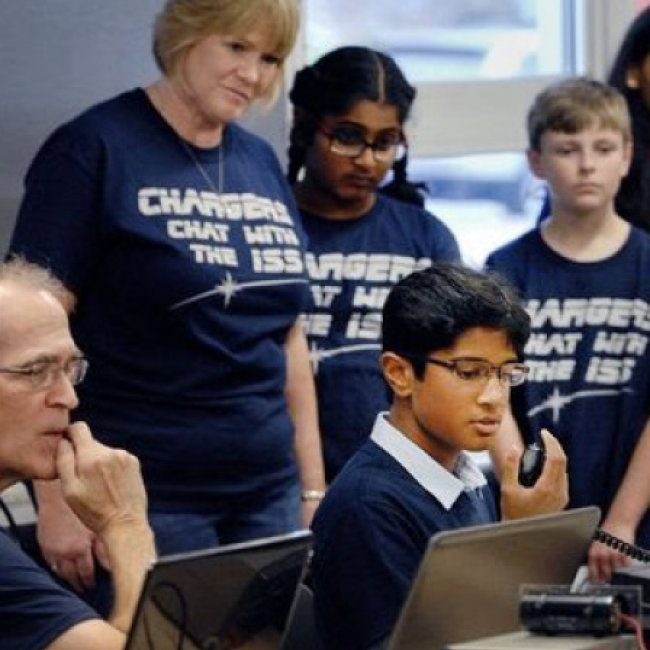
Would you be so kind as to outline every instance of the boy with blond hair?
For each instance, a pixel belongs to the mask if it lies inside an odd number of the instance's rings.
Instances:
[[[511,416],[505,420],[493,454],[498,470],[507,450],[533,441],[544,427],[555,433],[568,458],[570,507],[598,505],[603,511],[602,527],[619,538],[645,546],[650,545],[650,481],[646,478],[650,460],[650,365],[648,339],[650,328],[650,237],[621,219],[613,204],[620,184],[629,169],[632,150],[631,125],[626,103],[619,91],[592,79],[581,77],[562,80],[546,88],[535,99],[528,114],[529,164],[534,174],[548,183],[551,207],[550,216],[536,228],[491,254],[486,266],[503,274],[518,288],[531,318],[532,333],[523,353],[529,372],[525,388],[513,395]],[[625,557],[597,542],[588,551],[591,580],[608,580],[613,570],[627,561]]]

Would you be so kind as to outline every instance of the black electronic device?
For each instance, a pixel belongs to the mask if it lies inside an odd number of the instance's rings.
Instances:
[[[521,457],[519,469],[519,474],[518,478],[520,484],[526,487],[531,487],[535,484],[542,472],[546,455],[544,445],[540,442],[534,442],[525,449]]]
[[[610,585],[598,584],[574,592],[571,587],[554,585],[528,585],[522,587],[519,603],[519,619],[522,626],[530,633],[553,636],[560,635],[585,635],[602,636],[633,632],[639,625],[647,629],[646,607],[648,590],[648,564],[640,566],[628,567],[614,571]],[[650,563],[650,551],[629,543],[601,529],[596,528],[591,540],[601,542],[638,561]]]
[[[611,583],[615,585],[628,586],[632,585],[637,586],[641,589],[641,596],[643,613],[642,622],[646,634],[650,634],[650,551],[646,549],[627,542],[601,529],[596,529],[594,536],[594,540],[605,544],[641,563],[617,568],[612,572]]]
[[[641,590],[641,598],[645,608],[650,608],[650,566],[646,564],[635,565],[630,566],[618,567],[613,571],[611,579],[612,585],[633,586],[638,586]]]
[[[567,634],[592,634],[596,636],[615,634],[620,633],[623,626],[622,615],[625,611],[625,601],[615,593],[573,593],[549,590],[549,592],[531,593],[524,594],[520,601],[519,613],[521,622],[528,631],[540,634],[554,635]]]
[[[641,590],[642,614],[641,620],[645,636],[650,636],[650,551],[646,549],[627,542],[601,529],[596,529],[593,540],[607,545],[641,563],[615,569],[612,574],[611,583],[615,586],[636,586]]]

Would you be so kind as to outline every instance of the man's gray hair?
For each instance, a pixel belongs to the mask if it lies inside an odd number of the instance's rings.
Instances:
[[[66,293],[66,289],[62,282],[55,277],[50,271],[43,267],[28,261],[23,257],[17,255],[10,258],[4,262],[0,263],[0,286],[5,283],[8,283],[22,287],[49,292],[59,299],[62,299]]]

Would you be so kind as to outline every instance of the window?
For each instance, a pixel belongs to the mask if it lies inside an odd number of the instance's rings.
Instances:
[[[366,3],[343,0],[304,0],[304,62],[309,62],[331,48],[346,44],[364,44],[393,54],[411,82],[418,86],[418,97],[408,129],[411,155],[410,177],[425,182],[430,191],[429,209],[453,228],[467,262],[479,266],[490,251],[534,225],[543,190],[528,172],[525,157],[525,116],[532,97],[556,75],[586,73],[602,78],[623,34],[640,0],[494,0],[375,0]]]
[[[571,68],[565,50],[568,41],[562,28],[562,0],[499,0],[462,0],[435,2],[428,0],[408,0],[398,3],[390,2],[350,3],[346,0],[308,0],[306,29],[307,57],[310,61],[333,47],[357,42],[385,51],[393,56],[413,83],[460,80],[507,78],[540,74],[555,74]]]

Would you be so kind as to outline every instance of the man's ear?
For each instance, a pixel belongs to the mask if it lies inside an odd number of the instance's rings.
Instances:
[[[408,397],[411,393],[414,380],[414,375],[412,366],[410,362],[398,355],[392,352],[384,352],[380,358],[380,362],[384,377],[395,397]]]

